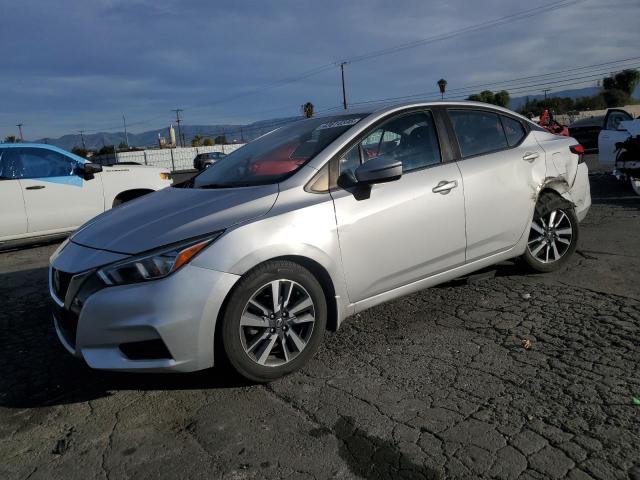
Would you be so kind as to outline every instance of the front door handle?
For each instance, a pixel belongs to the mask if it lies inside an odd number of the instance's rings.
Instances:
[[[33,185],[35,186],[30,186],[26,187],[26,190],[36,190],[43,189],[46,187],[43,185]]]
[[[444,195],[449,193],[452,189],[457,187],[458,186],[458,182],[456,180],[452,181],[448,181],[444,180],[438,183],[432,190],[433,193],[439,193]]]
[[[535,152],[528,152],[523,156],[523,160],[530,162],[534,161],[535,160],[539,157],[539,153]]]

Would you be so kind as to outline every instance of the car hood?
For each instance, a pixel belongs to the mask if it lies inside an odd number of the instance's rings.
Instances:
[[[278,194],[278,185],[264,185],[253,187],[218,189],[169,188],[146,195],[101,214],[80,228],[70,239],[75,243],[88,247],[126,254],[135,254],[190,238],[208,234],[264,215],[273,207]]]

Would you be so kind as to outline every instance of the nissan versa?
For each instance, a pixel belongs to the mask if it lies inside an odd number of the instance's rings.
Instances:
[[[219,161],[190,180],[137,199],[98,216],[75,232],[51,257],[50,284],[56,331],[65,348],[94,368],[133,371],[193,371],[210,367],[220,358],[252,381],[270,381],[297,369],[308,361],[322,340],[325,329],[335,329],[348,316],[378,304],[469,273],[504,260],[519,257],[534,270],[547,273],[565,264],[576,248],[579,225],[592,203],[582,148],[574,139],[553,135],[509,110],[475,102],[407,103],[364,113],[349,112],[329,117],[298,120],[261,137]]]

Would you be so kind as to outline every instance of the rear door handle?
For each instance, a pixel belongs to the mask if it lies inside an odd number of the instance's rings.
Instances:
[[[539,153],[535,152],[528,152],[523,156],[523,160],[530,162],[534,161],[535,160],[539,157]]]
[[[26,187],[26,190],[36,190],[43,189],[46,187],[42,185],[36,185],[34,186],[30,186]]]
[[[438,183],[432,190],[433,193],[439,193],[444,195],[449,193],[452,189],[457,187],[458,185],[457,181],[456,180],[452,181],[448,181],[444,180]]]

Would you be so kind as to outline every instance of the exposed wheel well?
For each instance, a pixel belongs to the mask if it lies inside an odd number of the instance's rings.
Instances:
[[[133,189],[131,190],[127,190],[119,193],[114,199],[112,207],[115,207],[129,201],[152,192],[155,190],[147,189]]]
[[[306,257],[293,255],[281,256],[268,259],[256,265],[244,274],[270,261],[287,260],[299,264],[311,272],[319,282],[323,290],[327,306],[327,330],[336,331],[338,327],[338,314],[337,305],[335,297],[335,289],[333,283],[329,274],[324,267],[315,261]],[[216,327],[216,338],[219,336],[217,332],[223,318],[226,308],[227,301],[233,292],[233,288],[227,295],[219,312]]]
[[[300,264],[311,272],[320,283],[324,292],[327,305],[327,329],[331,331],[336,331],[338,327],[338,320],[337,307],[335,295],[335,289],[333,283],[329,274],[324,267],[315,261],[306,257],[292,255],[275,258],[271,260],[288,260]]]
[[[552,185],[548,185],[543,188],[538,194],[537,203],[546,197],[553,196],[560,198],[569,204],[573,204],[561,194],[565,192],[560,192],[560,189],[555,189]]]

